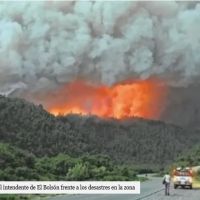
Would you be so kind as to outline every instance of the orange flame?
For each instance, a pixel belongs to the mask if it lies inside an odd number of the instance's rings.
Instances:
[[[109,87],[104,85],[100,86],[95,86],[83,81],[76,81],[65,85],[60,88],[57,92],[57,97],[55,102],[48,106],[48,111],[55,115],[65,115],[71,113],[77,114],[86,115],[90,114],[95,115],[102,117],[111,117],[120,119],[123,118],[136,116],[145,118],[158,119],[160,115],[165,97],[166,91],[166,87],[164,87],[161,81],[155,80],[141,80],[139,81],[131,81],[124,83],[119,83],[115,85]]]

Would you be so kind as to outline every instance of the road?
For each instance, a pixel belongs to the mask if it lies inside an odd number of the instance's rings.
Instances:
[[[186,189],[176,189],[176,190],[171,187],[170,194],[170,196],[166,196],[164,195],[164,191],[162,183],[162,178],[157,178],[153,177],[147,181],[143,183],[141,183],[141,194],[137,195],[68,195],[58,196],[53,198],[49,198],[46,200],[144,200],[190,200],[188,199],[195,200],[200,200],[200,190],[198,189],[192,189],[194,190]]]

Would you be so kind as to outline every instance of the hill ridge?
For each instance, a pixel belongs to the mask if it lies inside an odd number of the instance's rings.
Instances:
[[[200,143],[200,132],[190,129],[184,129],[175,125],[166,123],[161,121],[149,120],[138,118],[120,120],[110,119],[101,119],[95,116],[82,116],[74,115],[60,116],[56,117],[44,110],[41,105],[37,106],[24,100],[16,98],[11,98],[0,96],[0,135],[1,141],[6,142],[27,150],[39,156],[50,155],[56,155],[59,153],[67,153],[71,155],[96,154],[100,153],[108,155],[114,159],[117,163],[126,163],[142,165],[156,165],[160,167],[174,160],[177,156],[186,151],[195,145]]]

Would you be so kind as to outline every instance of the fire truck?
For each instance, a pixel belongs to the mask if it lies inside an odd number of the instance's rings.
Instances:
[[[189,187],[188,188],[192,189],[193,179],[193,174],[192,169],[188,167],[184,168],[179,168],[181,167],[177,168],[173,171],[173,177],[174,189],[177,189],[180,185],[183,188]]]

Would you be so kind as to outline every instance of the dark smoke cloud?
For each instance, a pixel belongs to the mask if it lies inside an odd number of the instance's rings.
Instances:
[[[109,2],[93,1],[83,2],[77,1],[73,2],[63,1],[59,2],[47,1],[42,2],[0,2],[0,93],[10,94],[16,91],[26,94],[33,93],[42,92],[55,89],[58,86],[70,81],[83,78],[96,83],[113,84],[119,81],[129,78],[139,78],[144,79],[153,76],[157,76],[167,80],[170,85],[186,85],[198,79],[200,72],[200,58],[199,54],[200,44],[200,3],[196,2],[177,2],[173,1],[161,2]]]

